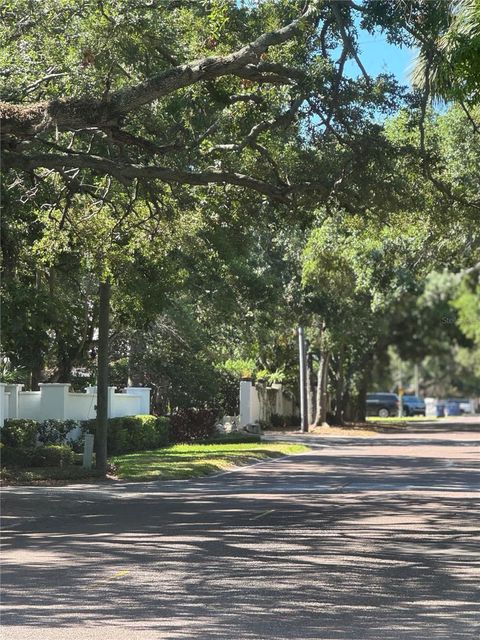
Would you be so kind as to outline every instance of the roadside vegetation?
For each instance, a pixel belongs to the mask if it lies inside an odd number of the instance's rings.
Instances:
[[[148,451],[141,451],[113,457],[109,461],[109,478],[123,480],[155,480],[186,479],[206,476],[256,462],[307,451],[308,447],[296,444],[280,443],[261,443],[258,438],[246,437],[247,442],[231,443],[232,439],[201,444],[180,444]],[[61,466],[50,466],[22,468],[21,466],[2,466],[0,478],[4,484],[62,484],[80,482],[97,482],[103,475],[94,469],[89,470],[81,467],[81,458],[77,458],[77,464],[68,464]]]
[[[173,479],[184,479],[205,476],[255,462],[307,451],[308,447],[296,444],[270,443],[254,443],[232,444],[227,443],[207,444],[184,444],[156,450],[128,454],[110,459],[114,469],[113,473],[120,479],[136,480]]]
[[[301,323],[309,344],[310,424],[365,422],[367,391],[396,389],[416,377],[422,395],[470,397],[480,386],[480,239],[479,224],[480,129],[479,0],[425,2],[288,0],[177,2],[44,0],[8,2],[0,23],[1,50],[2,234],[2,379],[35,391],[41,382],[66,382],[79,390],[96,383],[98,390],[96,434],[98,468],[106,473],[108,456],[165,446],[164,436],[154,423],[108,430],[107,387],[148,386],[152,389],[152,414],[172,417],[184,411],[207,410],[237,416],[239,379],[278,384],[297,394],[299,373],[296,331]],[[379,37],[418,52],[414,85],[407,87],[387,71],[374,76],[362,59],[362,43]],[[178,426],[188,442],[189,424]]]
[[[180,411],[168,418],[143,415],[109,419],[108,424],[108,445],[111,452],[108,467],[110,478],[131,480],[184,479],[203,476],[237,466],[302,451],[307,448],[298,445],[262,443],[258,435],[241,432],[220,433],[215,429],[216,413],[209,410]],[[78,425],[72,421],[59,421],[51,420],[40,423],[30,420],[7,420],[0,432],[1,479],[5,484],[40,484],[88,481],[95,481],[103,475],[98,471],[81,468],[83,457],[81,453],[84,435],[95,428],[94,420]],[[82,435],[77,441],[68,439],[72,428],[80,429]]]

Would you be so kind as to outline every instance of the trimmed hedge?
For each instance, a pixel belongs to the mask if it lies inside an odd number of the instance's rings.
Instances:
[[[113,418],[109,418],[108,423],[107,446],[108,455],[118,455],[131,452],[152,449],[167,446],[169,443],[169,419],[164,417],[157,417],[150,415],[138,415]],[[96,420],[90,420],[85,424],[91,433],[95,434],[96,430]]]
[[[34,467],[61,467],[73,464],[75,459],[75,455],[72,449],[67,445],[47,445],[34,448],[31,464]]]
[[[25,468],[32,467],[61,467],[73,464],[75,455],[71,448],[66,445],[50,445],[35,447],[10,447],[2,445],[0,452],[1,462],[2,466],[8,466]]]
[[[7,447],[34,448],[36,445],[38,422],[33,420],[21,419],[7,419],[0,431],[0,442]]]
[[[24,468],[30,466],[34,448],[23,448],[7,446],[1,442],[0,447],[0,460],[1,466],[16,467],[20,467]]]

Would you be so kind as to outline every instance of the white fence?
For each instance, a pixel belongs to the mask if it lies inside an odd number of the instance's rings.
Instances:
[[[269,387],[260,383],[253,385],[251,381],[242,381],[240,383],[240,426],[242,427],[262,421],[268,422],[273,414],[284,416],[298,415],[298,409],[295,401],[291,394],[287,393],[283,388],[281,384],[274,384]]]
[[[3,426],[5,418],[14,418],[31,419],[39,421],[50,419],[67,420],[86,420],[96,417],[97,393],[96,387],[88,387],[84,393],[71,393],[69,384],[61,383],[40,384],[40,391],[23,391],[23,385],[0,383],[0,426]],[[116,387],[108,387],[108,417],[117,417],[150,413],[150,389],[141,387],[128,387],[120,393],[116,393]]]

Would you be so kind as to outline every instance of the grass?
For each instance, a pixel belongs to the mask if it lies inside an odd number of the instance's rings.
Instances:
[[[238,466],[258,461],[265,460],[308,450],[307,446],[284,443],[219,443],[217,444],[186,444],[176,445],[151,451],[137,452],[114,457],[109,461],[116,467],[116,475],[121,479],[135,480],[182,479],[202,477]]]

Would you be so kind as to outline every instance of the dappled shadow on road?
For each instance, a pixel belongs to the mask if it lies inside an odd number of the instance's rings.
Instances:
[[[479,569],[478,497],[471,489],[471,470],[479,466],[473,460],[449,469],[440,460],[324,455],[306,455],[216,478],[174,485],[126,485],[104,492],[50,491],[40,496],[30,489],[16,491],[16,513],[26,515],[33,500],[42,501],[42,518],[16,521],[16,531],[4,534],[5,556],[3,567],[3,626],[22,625],[35,629],[120,625],[136,634],[151,632],[153,637],[178,639],[277,638],[374,640],[469,639],[479,637],[478,601]]]

